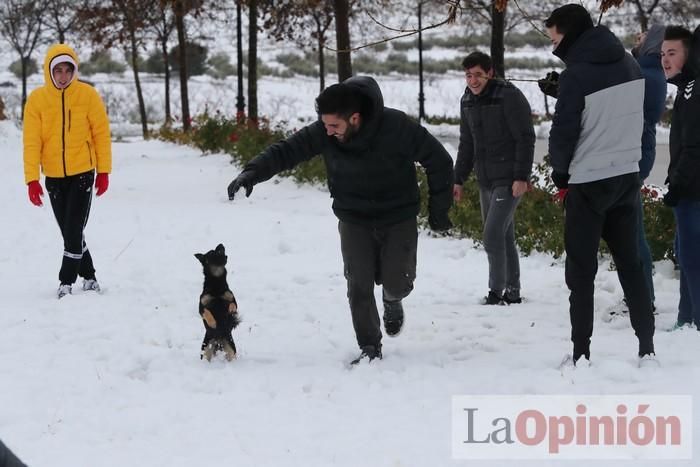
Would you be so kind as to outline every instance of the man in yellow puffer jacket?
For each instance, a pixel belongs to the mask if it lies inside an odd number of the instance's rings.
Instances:
[[[45,184],[54,214],[59,225],[64,241],[63,259],[59,277],[58,299],[70,293],[78,275],[84,278],[83,290],[99,291],[92,258],[85,242],[83,233],[90,210],[93,182],[96,189],[96,196],[101,196],[108,188],[111,169],[111,143],[109,122],[102,99],[93,87],[78,80],[78,59],[74,50],[66,44],[55,44],[48,49],[44,64],[45,85],[33,91],[28,98],[24,112],[23,140],[24,144],[24,172],[30,201],[37,206],[42,206],[43,191],[40,182],[40,169],[45,176]]]

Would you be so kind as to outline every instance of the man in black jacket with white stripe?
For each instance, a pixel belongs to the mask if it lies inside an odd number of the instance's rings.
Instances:
[[[676,221],[676,255],[680,268],[680,294],[678,318],[675,328],[681,328],[694,324],[700,330],[700,26],[692,34],[685,28],[678,26],[669,26],[666,31],[662,49],[662,65],[668,82],[677,86],[677,93],[673,108],[670,137],[670,162],[667,181],[669,188],[664,198],[664,202],[673,208]]]
[[[639,343],[638,354],[641,364],[654,358],[654,321],[650,293],[644,277],[637,240],[637,218],[640,199],[639,161],[641,157],[641,139],[643,124],[644,81],[638,64],[612,32],[603,26],[595,27],[587,10],[578,4],[571,4],[555,9],[545,23],[554,47],[553,54],[562,59],[566,66],[559,79],[557,102],[549,139],[549,152],[553,169],[552,178],[558,188],[568,190],[565,201],[566,217],[565,223],[566,283],[570,290],[570,317],[572,326],[573,362],[580,364],[581,356],[588,365],[594,317],[594,281],[598,265],[597,255],[600,239],[604,239],[611,250],[625,296],[629,301],[630,319]]]

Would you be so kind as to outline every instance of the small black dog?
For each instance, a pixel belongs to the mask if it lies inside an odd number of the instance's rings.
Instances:
[[[230,361],[236,357],[236,347],[232,335],[232,331],[240,322],[236,300],[227,283],[226,276],[227,272],[225,266],[227,262],[224,246],[220,243],[214,250],[210,250],[205,254],[197,253],[193,255],[203,264],[204,279],[203,290],[199,300],[199,313],[203,320],[206,331],[202,344],[200,358],[206,358],[209,362],[219,349],[224,351],[226,359]]]

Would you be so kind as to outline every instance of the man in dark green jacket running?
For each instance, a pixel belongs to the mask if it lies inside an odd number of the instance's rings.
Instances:
[[[404,314],[401,300],[412,291],[416,270],[417,230],[416,217],[419,211],[420,199],[415,162],[425,167],[429,188],[429,224],[433,230],[448,230],[451,226],[447,211],[451,208],[453,176],[452,159],[440,143],[424,128],[400,111],[385,107],[380,89],[375,80],[369,77],[352,77],[323,91],[316,99],[319,120],[303,128],[285,140],[272,145],[251,161],[228,187],[229,200],[243,186],[248,197],[253,186],[318,155],[324,158],[334,213],[338,218],[344,268],[354,329],[362,354],[351,363],[381,358],[382,333],[374,293],[374,283],[383,285],[384,321],[385,332],[392,337],[398,335],[403,326]]]

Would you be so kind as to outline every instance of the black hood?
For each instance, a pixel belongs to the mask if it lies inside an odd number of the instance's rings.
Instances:
[[[585,31],[571,44],[562,56],[559,52],[561,47],[557,47],[552,53],[562,59],[567,65],[575,63],[585,63],[600,64],[613,63],[623,59],[626,53],[623,45],[617,37],[605,26],[596,26]]]
[[[366,76],[356,76],[344,80],[343,84],[352,87],[368,98],[370,102],[370,108],[362,118],[360,130],[356,136],[346,143],[339,143],[341,147],[349,149],[354,149],[366,147],[376,133],[379,127],[383,113],[384,105],[383,96],[378,84],[373,78]]]

